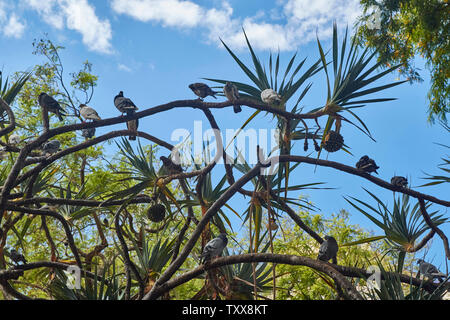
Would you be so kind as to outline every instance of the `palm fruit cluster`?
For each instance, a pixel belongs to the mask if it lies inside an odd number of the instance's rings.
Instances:
[[[341,149],[344,143],[344,139],[342,135],[335,131],[331,130],[330,130],[325,137],[325,138],[323,142],[323,147],[326,151],[331,152],[335,152]]]
[[[147,217],[153,222],[161,222],[165,217],[166,211],[165,206],[159,203],[155,203],[148,209],[147,213]]]

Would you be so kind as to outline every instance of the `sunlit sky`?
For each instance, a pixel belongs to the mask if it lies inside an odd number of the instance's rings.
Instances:
[[[78,70],[87,58],[93,65],[93,72],[100,77],[91,104],[103,118],[118,116],[117,110],[113,104],[113,97],[121,90],[137,104],[141,110],[174,100],[195,98],[188,85],[204,77],[226,79],[250,83],[220,42],[219,37],[232,48],[244,62],[250,65],[251,61],[242,32],[243,27],[262,62],[267,66],[269,53],[280,51],[282,69],[296,51],[299,61],[307,56],[307,68],[319,57],[316,40],[316,34],[327,51],[329,47],[333,20],[338,23],[340,34],[347,25],[351,28],[361,11],[357,1],[336,0],[332,1],[283,0],[271,1],[249,0],[208,1],[150,0],[113,0],[109,1],[75,0],[0,0],[0,68],[6,76],[18,71],[29,70],[36,64],[44,62],[44,58],[32,54],[32,41],[48,34],[49,39],[65,47],[61,54],[67,75]],[[333,154],[323,154],[322,158],[353,165],[364,153],[374,158],[379,166],[379,177],[388,181],[394,175],[405,175],[414,189],[449,200],[450,189],[444,185],[416,188],[425,182],[425,173],[440,174],[437,166],[448,151],[435,143],[449,144],[448,133],[438,125],[430,125],[427,121],[427,93],[429,86],[429,76],[423,61],[418,59],[415,65],[422,69],[423,83],[401,85],[371,97],[396,97],[395,101],[373,104],[357,110],[357,115],[365,121],[377,143],[346,123],[341,131],[354,156],[341,151]],[[392,206],[392,192],[384,190],[359,177],[328,169],[302,164],[290,179],[292,183],[327,182],[326,186],[336,190],[310,190],[304,192],[326,217],[344,208],[352,214],[350,220],[379,235],[383,232],[355,210],[344,200],[343,196],[352,196],[374,204],[362,187],[375,193]],[[182,108],[140,120],[140,129],[170,142],[171,132],[182,127],[192,132],[195,120],[202,120],[204,129],[209,126],[201,111]],[[326,98],[326,80],[321,73],[312,78],[313,87],[301,104],[305,111],[324,105]],[[255,110],[245,107],[242,113],[234,114],[231,108],[212,111],[222,129],[238,129]],[[442,241],[436,235],[427,258],[445,270]],[[261,113],[248,127],[254,129],[275,128],[275,121]],[[248,199],[237,196],[229,204],[240,213],[246,209]],[[379,85],[398,80],[396,73],[377,81]],[[303,155],[303,140],[294,145],[293,153]],[[113,128],[99,128],[96,135],[124,126],[118,125]],[[434,204],[432,208],[448,215],[448,209]],[[215,178],[220,179],[224,171],[221,167]],[[448,234],[450,230],[447,224],[441,228]],[[241,225],[240,221],[233,220],[237,230]]]

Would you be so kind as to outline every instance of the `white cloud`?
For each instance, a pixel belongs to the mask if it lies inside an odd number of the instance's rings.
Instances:
[[[111,53],[112,51],[111,43],[110,43],[112,36],[111,26],[108,20],[100,20],[95,13],[95,9],[85,0],[62,0],[61,2],[62,9],[65,14],[67,27],[72,30],[80,32],[82,36],[83,42],[90,50],[106,53]]]
[[[220,45],[219,37],[234,49],[246,48],[246,44],[241,27],[245,28],[247,35],[255,48],[265,50],[294,50],[298,45],[314,40],[317,32],[321,40],[331,36],[332,23],[335,19],[340,27],[351,26],[361,11],[358,0],[295,0],[273,1],[276,6],[265,13],[260,11],[251,17],[233,17],[233,9],[227,1],[223,1],[221,7],[208,9],[191,1],[171,0],[112,0],[111,7],[116,13],[128,16],[139,21],[158,23],[166,27],[180,28],[187,30],[197,28],[207,42]],[[278,23],[273,23],[274,18]]]
[[[45,18],[45,22],[58,29],[62,29],[64,26],[64,17],[61,11],[54,7],[58,4],[58,0],[26,0],[26,4],[31,8],[37,11],[41,16],[41,17]]]
[[[117,67],[120,71],[131,72],[132,72],[132,69],[124,64],[119,63]]]
[[[21,38],[25,29],[25,24],[19,21],[18,17],[13,13],[14,14],[11,14],[7,22],[3,27],[3,34],[8,37]]]
[[[89,4],[87,0],[25,0],[29,7],[38,12],[42,20],[54,27],[58,29],[63,29],[65,25],[69,29],[79,32],[82,36],[82,40],[89,50],[105,53],[112,53],[112,48],[111,44],[112,34],[111,26],[109,20],[102,20],[96,15],[94,7]]]
[[[199,24],[203,15],[203,9],[198,5],[190,1],[168,0],[113,0],[111,5],[114,11],[120,14],[124,14],[143,22],[153,21],[162,23],[163,26],[178,27],[193,27]]]

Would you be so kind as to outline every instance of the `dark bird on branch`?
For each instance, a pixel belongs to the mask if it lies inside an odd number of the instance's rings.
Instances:
[[[80,104],[79,109],[80,107],[80,114],[83,118],[87,120],[91,120],[95,121],[97,120],[101,120],[100,116],[98,114],[95,109],[84,104]]]
[[[366,155],[365,155],[360,158],[360,159],[356,164],[356,168],[360,169],[368,173],[374,172],[377,174],[378,174],[377,169],[379,169],[379,166],[377,166],[374,160],[370,158]]]
[[[203,83],[192,83],[194,84],[190,84],[189,87],[200,99],[203,99],[207,97],[207,96],[211,96],[216,99],[217,99],[215,95],[216,93],[207,85]]]
[[[14,249],[11,249],[10,253],[10,257],[13,262],[17,265],[20,261],[21,262],[24,264],[28,263],[27,262],[27,261],[23,255],[18,252]]]
[[[43,108],[47,109],[48,112],[51,112],[57,115],[60,121],[63,121],[63,116],[66,116],[65,111],[55,99],[43,91],[39,96],[38,101],[40,106]]]
[[[127,115],[131,114],[137,110],[139,110],[138,109],[131,99],[127,98],[123,96],[123,91],[120,91],[118,95],[115,96],[114,100],[114,104],[116,107],[122,114],[127,113]]]
[[[85,128],[87,129],[82,129],[81,135],[86,138],[88,139],[92,138],[95,134],[96,130],[95,128]]]
[[[227,245],[228,241],[228,240],[225,233],[221,233],[218,237],[211,240],[206,244],[201,255],[201,262],[204,263],[209,260],[220,255]]]
[[[162,169],[162,173],[167,173],[168,175],[172,175],[177,174],[182,172],[183,170],[180,164],[175,164],[172,160],[167,157],[163,156],[161,156],[160,159],[163,163]]]
[[[333,262],[335,262],[338,250],[338,245],[336,240],[334,237],[326,235],[324,238],[325,239],[320,246],[318,255],[318,259],[322,261],[328,261],[333,258]]]
[[[227,99],[232,103],[240,97],[239,92],[235,84],[228,82],[226,82],[225,87],[224,85],[223,91]],[[235,113],[238,113],[242,111],[241,106],[237,104],[232,106]]]
[[[391,184],[397,187],[407,187],[408,183],[408,182],[407,178],[400,176],[395,176],[391,178]]]
[[[43,144],[41,150],[42,150],[44,154],[53,154],[59,151],[61,145],[59,140],[50,140]]]
[[[127,121],[127,126],[128,130],[130,130],[137,133],[138,128],[139,124],[139,120],[138,119],[134,119],[134,120]],[[129,140],[136,140],[136,135],[130,135],[129,138]],[[131,114],[135,112],[133,110]]]
[[[417,263],[419,266],[419,277],[421,273],[422,274],[427,277],[433,280],[438,278],[439,282],[443,282],[443,279],[447,277],[447,276],[438,270],[433,264],[426,262],[421,259],[417,259]]]

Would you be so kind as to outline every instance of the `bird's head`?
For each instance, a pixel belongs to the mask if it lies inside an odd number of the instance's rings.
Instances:
[[[421,259],[418,259],[417,262],[417,264],[420,264],[425,261]]]
[[[120,91],[118,95],[118,96],[123,97],[123,91]]]
[[[84,104],[80,104],[79,106],[79,110],[80,109],[84,107],[86,107],[88,106]]]
[[[195,84],[190,84],[188,87],[192,90],[193,90],[195,86],[193,85]]]
[[[39,98],[40,98],[45,95],[47,94],[45,92],[41,92],[39,96]]]

